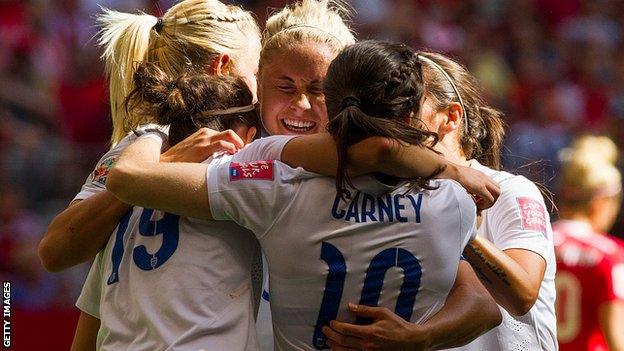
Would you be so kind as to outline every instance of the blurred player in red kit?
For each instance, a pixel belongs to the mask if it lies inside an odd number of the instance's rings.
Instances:
[[[576,140],[572,147],[563,151],[563,168],[560,189],[560,220],[553,225],[558,271],[556,276],[558,333],[559,346],[562,351],[570,350],[581,351],[624,350],[624,248],[606,233],[612,227],[620,208],[622,199],[621,174],[614,165],[617,158],[617,149],[614,143],[606,137],[585,136]]]

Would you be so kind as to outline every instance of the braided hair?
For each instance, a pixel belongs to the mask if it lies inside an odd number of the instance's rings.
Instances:
[[[328,131],[336,140],[339,162],[336,183],[337,190],[342,195],[348,196],[347,185],[352,185],[346,170],[348,147],[368,137],[380,136],[411,144],[422,144],[431,148],[437,141],[437,134],[420,129],[410,122],[413,115],[418,112],[423,86],[421,71],[421,65],[412,49],[406,45],[402,44],[374,41],[364,41],[348,47],[340,53],[330,66],[324,84],[324,89],[329,120]],[[412,179],[415,186],[427,187],[427,178]]]

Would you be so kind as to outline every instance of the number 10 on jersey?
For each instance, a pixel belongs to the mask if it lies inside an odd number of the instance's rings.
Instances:
[[[389,248],[380,252],[373,258],[368,267],[359,303],[360,305],[377,306],[382,289],[386,272],[392,267],[400,267],[404,273],[404,278],[396,305],[395,313],[407,321],[411,318],[416,296],[419,290],[422,271],[419,261],[411,252],[401,248]],[[324,325],[328,325],[331,320],[336,319],[339,309],[346,277],[347,268],[343,253],[332,244],[323,241],[321,249],[321,259],[327,263],[329,270],[319,313],[312,341],[315,348],[320,349],[327,349],[326,338],[321,329]],[[356,324],[369,324],[373,321],[367,318],[357,317]]]

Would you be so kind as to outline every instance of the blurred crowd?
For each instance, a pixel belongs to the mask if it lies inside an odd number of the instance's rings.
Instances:
[[[406,42],[415,47],[432,49],[456,56],[478,77],[491,104],[504,111],[509,131],[504,156],[506,169],[525,174],[555,191],[559,152],[576,134],[590,132],[610,135],[622,148],[624,141],[624,79],[624,17],[624,2],[614,0],[349,0],[355,12],[353,23],[359,38],[375,38]],[[45,274],[37,258],[36,247],[52,217],[69,203],[101,154],[107,150],[111,130],[105,79],[97,45],[94,17],[102,6],[125,11],[140,9],[157,15],[172,5],[173,0],[0,0],[0,277],[14,282],[13,298],[16,306],[35,309],[52,306],[72,306],[80,290],[88,266],[78,267],[62,274]],[[254,10],[261,24],[272,8],[282,7],[288,0],[238,0],[233,2]],[[614,231],[620,235],[622,225],[617,225]]]

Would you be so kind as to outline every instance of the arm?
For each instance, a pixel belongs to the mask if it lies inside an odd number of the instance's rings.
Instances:
[[[402,178],[427,177],[442,170],[437,178],[454,179],[467,189],[469,193],[478,195],[484,201],[479,205],[479,209],[485,209],[492,205],[500,193],[500,187],[492,180],[477,170],[455,164],[447,160],[441,155],[421,145],[409,145],[381,137],[370,137],[348,148],[349,156],[348,170],[351,175],[355,176],[373,172],[379,172]],[[338,163],[335,143],[331,135],[324,133],[319,134],[300,136],[291,140],[285,146],[282,152],[281,161],[293,167],[301,167],[313,172],[330,176],[335,175]]]
[[[100,325],[100,320],[84,312],[81,312],[76,329],[75,335],[71,347],[71,351],[92,351],[96,350],[96,344],[97,336]]]
[[[366,326],[361,326],[332,320],[330,326],[323,329],[333,350],[345,350],[349,348],[380,350],[410,349],[415,350],[428,350],[455,347],[466,344],[485,332],[501,323],[501,314],[496,304],[481,284],[468,264],[462,261],[459,265],[457,278],[443,308],[426,322],[421,325],[409,323],[399,317],[386,308],[350,305],[349,309],[357,315],[376,319],[374,323]]]
[[[518,316],[526,314],[534,304],[537,299],[541,283],[545,274],[546,262],[541,256],[531,251],[520,249],[511,249],[504,251],[498,249],[486,239],[477,237],[465,249],[464,256],[479,275],[482,282],[498,303],[513,315]]]
[[[146,208],[154,208],[175,214],[204,219],[212,219],[207,191],[206,174],[207,165],[194,163],[159,163],[162,144],[162,138],[144,137],[139,139],[125,150],[107,177],[106,188],[122,201]],[[242,140],[230,130],[225,132],[215,133],[210,136],[209,154],[219,151],[234,152],[243,146]]]
[[[121,202],[108,191],[102,191],[84,200],[74,201],[70,206],[53,219],[38,247],[39,257],[45,269],[51,272],[57,272],[87,261],[95,256],[105,245],[120,219],[131,207]]]
[[[624,336],[621,329],[624,324],[624,301],[620,300],[614,300],[600,305],[599,312],[599,322],[601,330],[602,330],[610,350],[617,351],[624,351]]]

